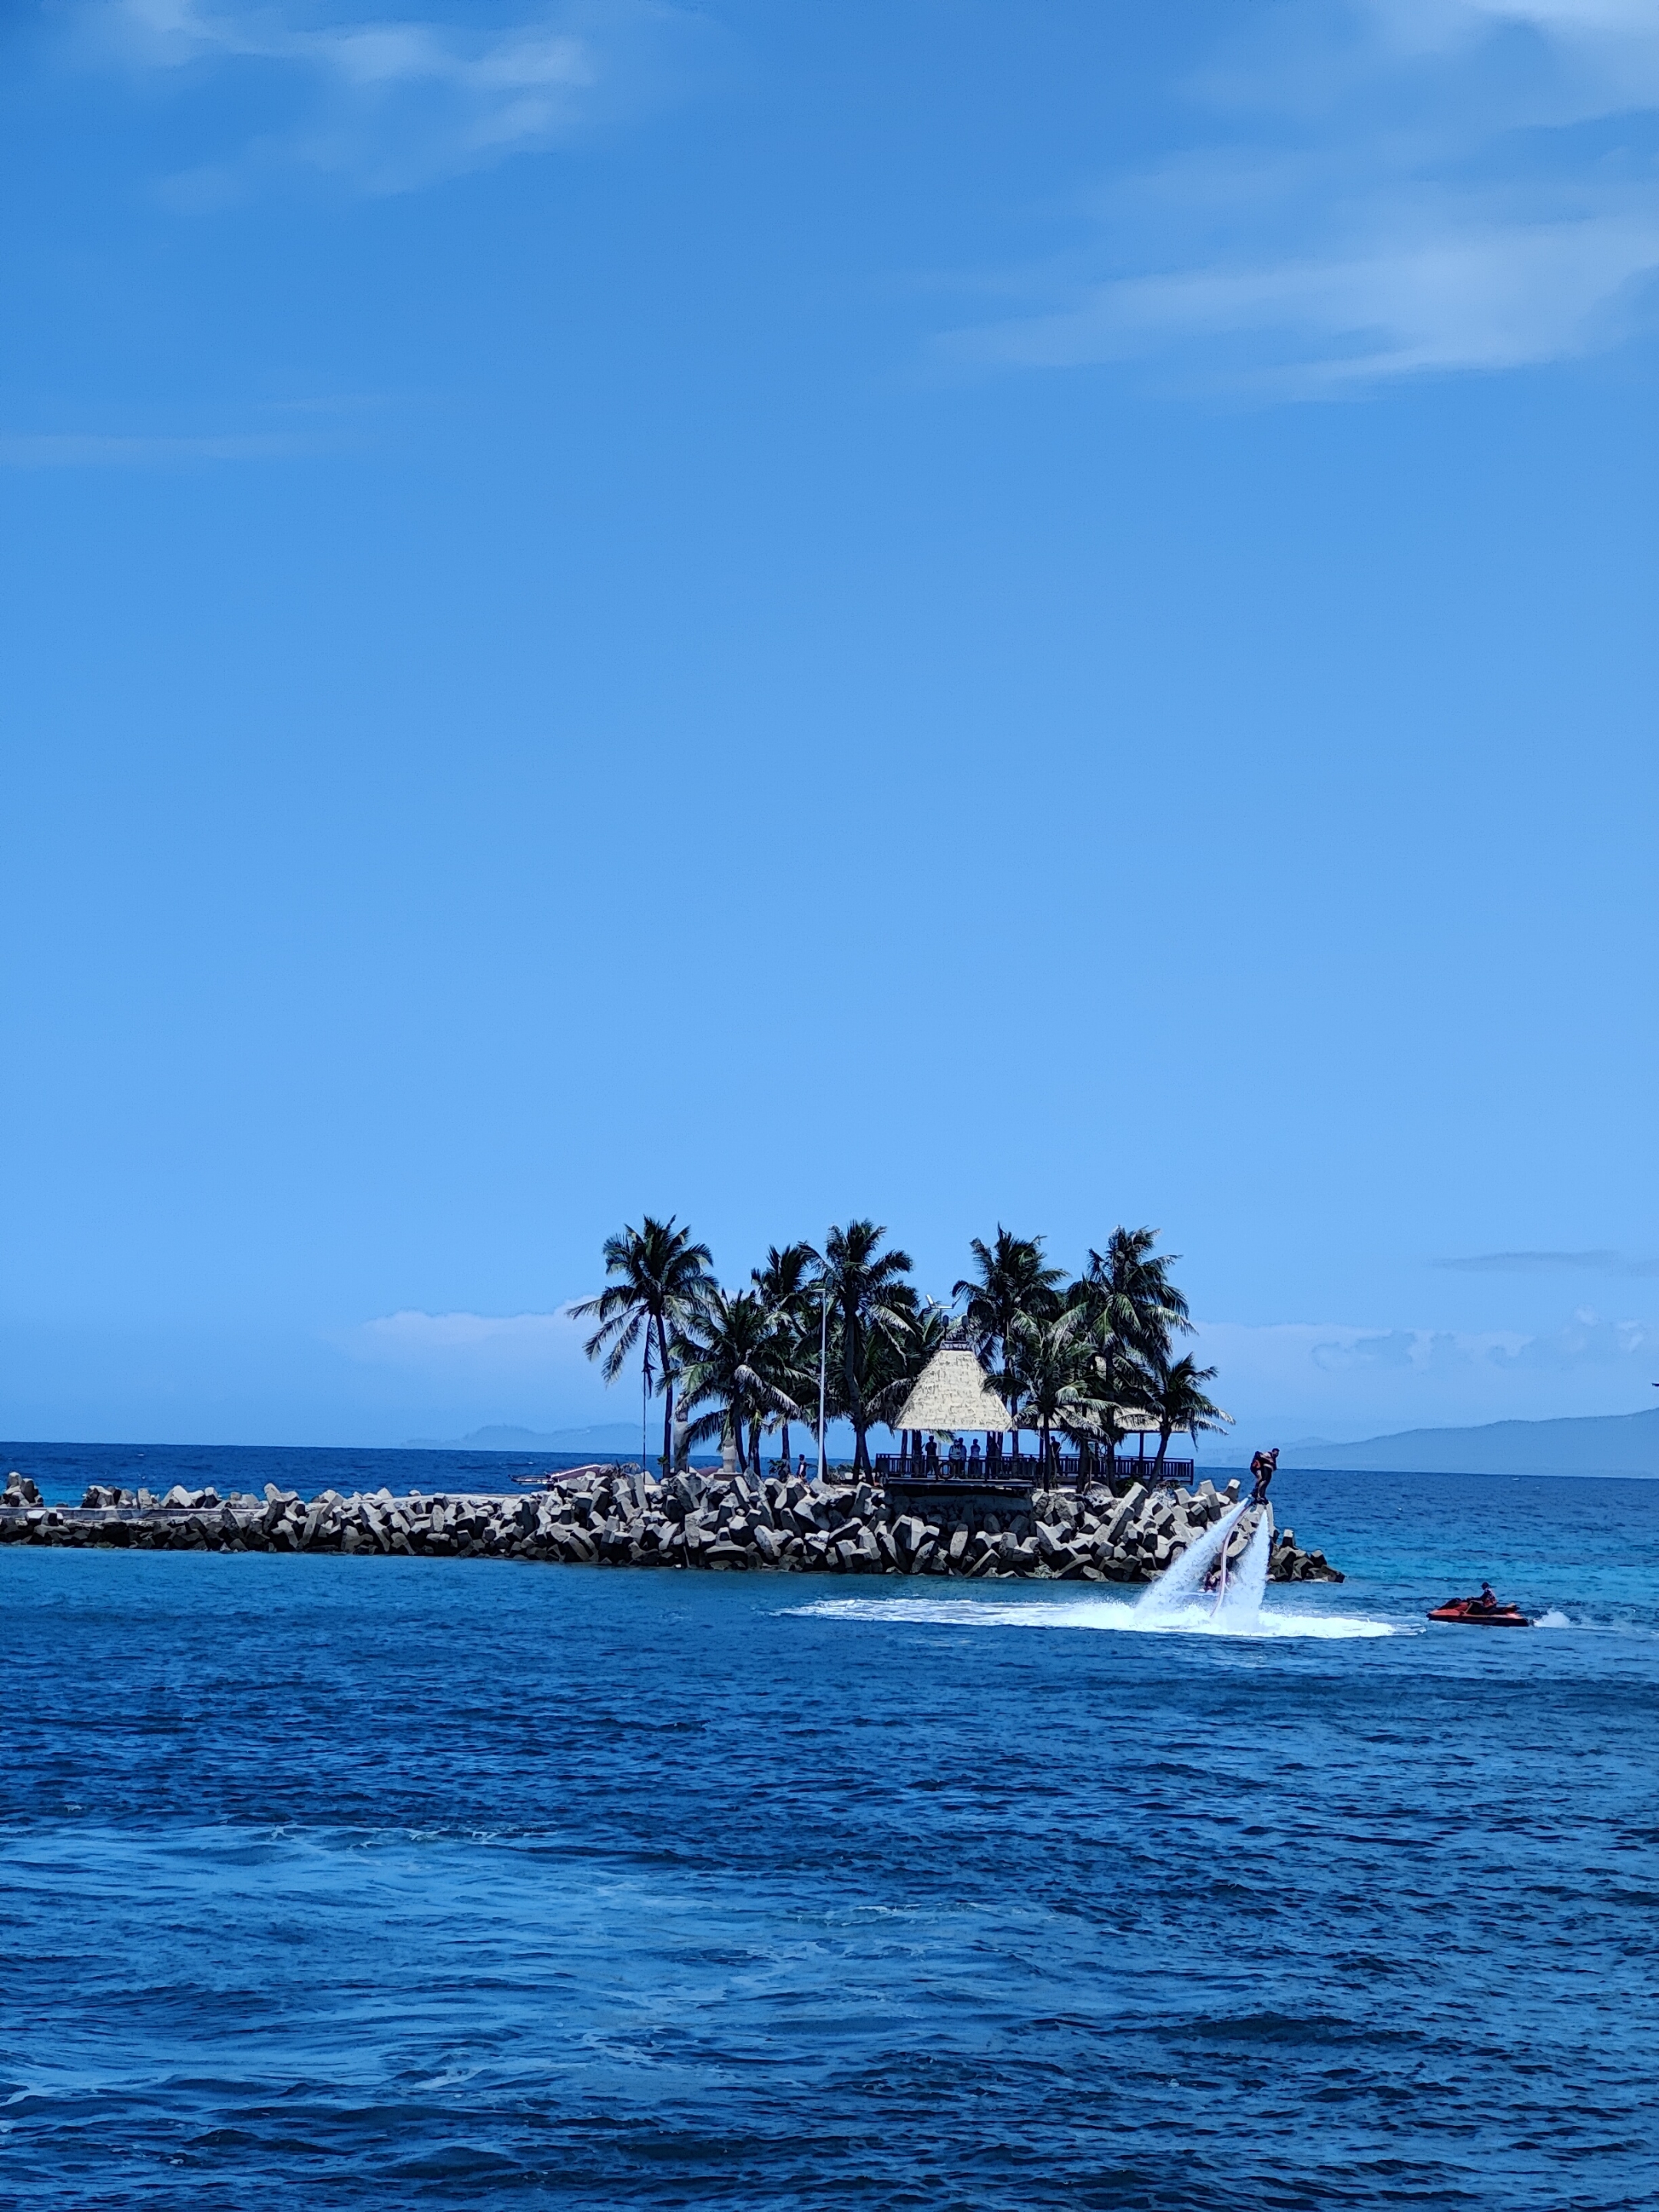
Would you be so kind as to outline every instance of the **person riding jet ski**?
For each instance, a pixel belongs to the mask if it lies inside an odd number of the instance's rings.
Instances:
[[[1490,1583],[1483,1583],[1479,1596],[1454,1598],[1431,1610],[1428,1616],[1432,1620],[1490,1626],[1528,1626],[1533,1624],[1514,1602],[1498,1601]]]

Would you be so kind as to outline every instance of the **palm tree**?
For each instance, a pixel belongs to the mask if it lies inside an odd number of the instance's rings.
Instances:
[[[1206,1431],[1220,1432],[1233,1419],[1209,1399],[1201,1387],[1216,1376],[1216,1368],[1198,1368],[1190,1353],[1171,1363],[1165,1358],[1156,1363],[1149,1404],[1158,1418],[1159,1441],[1154,1468],[1162,1470],[1171,1434],[1185,1431],[1192,1435],[1195,1451],[1199,1433]]]
[[[1158,1364],[1168,1364],[1173,1333],[1190,1328],[1186,1300],[1169,1277],[1174,1257],[1155,1254],[1157,1231],[1118,1228],[1112,1232],[1104,1255],[1091,1250],[1084,1276],[1067,1289],[1066,1303],[1088,1315],[1094,1355],[1091,1395],[1101,1407],[1101,1425],[1114,1456],[1123,1433],[1122,1413],[1127,1409],[1150,1412]]]
[[[709,1404],[714,1408],[688,1425],[687,1442],[699,1442],[716,1433],[736,1445],[740,1468],[758,1467],[760,1431],[768,1419],[778,1414],[801,1418],[799,1404],[777,1385],[779,1330],[757,1293],[744,1291],[730,1296],[716,1289],[708,1295],[699,1319],[677,1340],[676,1351],[681,1361],[684,1410]],[[745,1427],[750,1448],[745,1455]]]
[[[771,1319],[776,1336],[775,1364],[787,1367],[796,1380],[805,1382],[809,1337],[815,1333],[817,1309],[814,1271],[819,1257],[810,1243],[794,1243],[781,1248],[769,1246],[763,1267],[750,1271],[763,1307]],[[789,1414],[780,1415],[781,1457],[787,1469],[790,1458]]]
[[[914,1286],[905,1280],[913,1262],[901,1250],[878,1251],[886,1230],[866,1218],[830,1230],[820,1264],[820,1295],[828,1299],[832,1335],[833,1410],[851,1420],[855,1434],[854,1474],[868,1475],[872,1471],[866,1441],[869,1429],[897,1410],[896,1385],[890,1353],[908,1339],[916,1320],[918,1300]]]
[[[1178,1255],[1157,1255],[1154,1250],[1158,1231],[1146,1227],[1133,1231],[1120,1226],[1112,1232],[1104,1256],[1091,1249],[1084,1276],[1068,1295],[1091,1311],[1097,1335],[1115,1338],[1142,1359],[1166,1354],[1174,1332],[1191,1330],[1187,1300],[1169,1278]]]
[[[1038,1428],[1045,1487],[1052,1480],[1051,1430],[1064,1425],[1068,1416],[1081,1414],[1087,1395],[1090,1370],[1086,1313],[1075,1307],[1044,1322],[1021,1313],[1013,1318],[1008,1341],[1008,1369],[1018,1382],[1031,1425]]]
[[[800,1325],[817,1313],[815,1268],[819,1265],[818,1255],[810,1244],[801,1242],[781,1247],[769,1246],[763,1267],[751,1270],[751,1279],[766,1309],[787,1319],[792,1325]]]
[[[647,1386],[653,1364],[665,1398],[662,1468],[665,1479],[671,1469],[674,1394],[673,1341],[696,1319],[712,1286],[711,1255],[707,1245],[691,1243],[690,1229],[677,1228],[672,1214],[665,1223],[647,1215],[640,1230],[629,1227],[606,1239],[602,1251],[611,1283],[597,1297],[581,1302],[570,1310],[575,1317],[597,1319],[599,1325],[584,1346],[589,1358],[603,1357],[602,1372],[607,1386],[617,1379],[633,1348],[643,1335]]]
[[[951,1329],[950,1310],[932,1300],[917,1302],[908,1285],[903,1286],[911,1305],[908,1331],[902,1335],[872,1331],[866,1348],[862,1392],[872,1426],[893,1426],[926,1364],[944,1346]]]
[[[1015,1238],[999,1224],[993,1245],[975,1237],[969,1243],[978,1276],[960,1279],[953,1285],[952,1297],[967,1297],[963,1318],[981,1360],[994,1368],[994,1378],[1006,1395],[1018,1450],[1021,1386],[1009,1352],[1018,1322],[1023,1318],[1036,1322],[1049,1320],[1060,1310],[1062,1270],[1044,1264],[1042,1238]]]
[[[1146,1361],[1118,1338],[1107,1334],[1103,1340],[1097,1334],[1091,1338],[1087,1390],[1107,1451],[1109,1479],[1119,1445],[1140,1423],[1129,1424],[1125,1418],[1130,1414],[1143,1416],[1149,1413],[1155,1378]]]
[[[896,1419],[924,1369],[950,1338],[952,1324],[950,1308],[929,1297],[921,1304],[913,1322],[909,1336],[896,1349],[897,1378],[902,1387],[895,1392],[888,1419]],[[908,1432],[913,1439],[908,1449],[919,1459],[922,1446],[922,1431]],[[902,1439],[902,1451],[907,1448]]]
[[[1087,1309],[1069,1304],[1066,1310],[1079,1329],[1076,1376],[1071,1390],[1061,1398],[1054,1422],[1079,1454],[1079,1489],[1090,1488],[1101,1472],[1097,1462],[1103,1455],[1105,1479],[1111,1480],[1117,1449],[1124,1436],[1130,1410],[1140,1411],[1147,1380],[1145,1370],[1112,1340],[1103,1351],[1091,1330]]]

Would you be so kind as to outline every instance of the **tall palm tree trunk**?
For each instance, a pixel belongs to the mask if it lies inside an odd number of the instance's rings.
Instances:
[[[665,1396],[663,1447],[660,1466],[661,1479],[665,1483],[672,1470],[672,1426],[674,1398],[672,1370],[670,1364],[665,1326],[663,1317],[659,1314],[654,1319]]]

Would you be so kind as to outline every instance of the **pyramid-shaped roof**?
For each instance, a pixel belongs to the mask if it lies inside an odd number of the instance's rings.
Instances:
[[[977,1356],[970,1348],[946,1346],[933,1356],[920,1375],[904,1407],[893,1425],[899,1430],[1007,1431],[1012,1425],[1006,1408],[992,1389]]]

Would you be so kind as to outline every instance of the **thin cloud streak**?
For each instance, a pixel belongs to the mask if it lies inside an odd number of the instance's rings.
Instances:
[[[282,6],[211,5],[210,0],[118,0],[118,18],[131,58],[146,64],[170,69],[222,58],[256,59],[300,66],[356,91],[421,82],[453,85],[489,100],[502,94],[549,94],[592,83],[596,72],[593,54],[585,40],[547,24],[519,26],[492,40],[460,27],[423,21],[340,21],[316,28],[294,27]],[[544,128],[546,112],[532,118],[526,112],[521,127]]]
[[[958,360],[1008,367],[1064,368],[1154,357],[1187,363],[1194,374],[1311,398],[1424,374],[1500,371],[1605,350],[1641,326],[1659,252],[1659,9],[1586,0],[1351,0],[1334,11],[1265,10],[1258,33],[1191,89],[1207,122],[1206,139],[1152,171],[1115,180],[1097,198],[1097,273],[1086,252],[1027,280],[1052,305],[951,337],[945,346]],[[1332,58],[1333,24],[1348,33]]]
[[[1273,365],[1268,377],[1285,388],[1310,394],[1427,371],[1498,370],[1595,351],[1622,337],[1638,288],[1659,269],[1659,208],[1650,219],[1607,218],[1524,228],[1491,224],[1437,233],[1344,260],[1311,260],[1116,282],[1101,286],[1068,311],[1004,328],[977,348],[988,359],[1026,366],[1064,367],[1124,359],[1163,345],[1257,337],[1315,357]]]
[[[83,59],[190,82],[207,71],[262,67],[292,83],[295,112],[287,128],[249,142],[238,162],[185,172],[172,179],[167,195],[176,205],[210,208],[235,196],[255,172],[287,163],[352,178],[370,191],[400,191],[563,142],[658,89],[663,48],[687,33],[691,19],[652,0],[599,0],[551,10],[508,28],[483,27],[466,20],[361,19],[337,1],[320,21],[284,0],[256,6],[215,0],[118,0],[82,15],[79,45]]]
[[[268,434],[213,436],[131,436],[76,433],[0,435],[0,467],[26,470],[97,467],[152,467],[203,462],[237,462],[287,459],[325,451],[325,441],[299,434]]]
[[[1431,1263],[1440,1269],[1470,1273],[1533,1274],[1577,1271],[1624,1277],[1649,1277],[1659,1274],[1659,1261],[1628,1259],[1613,1250],[1573,1251],[1522,1250],[1484,1255],[1444,1257]]]

